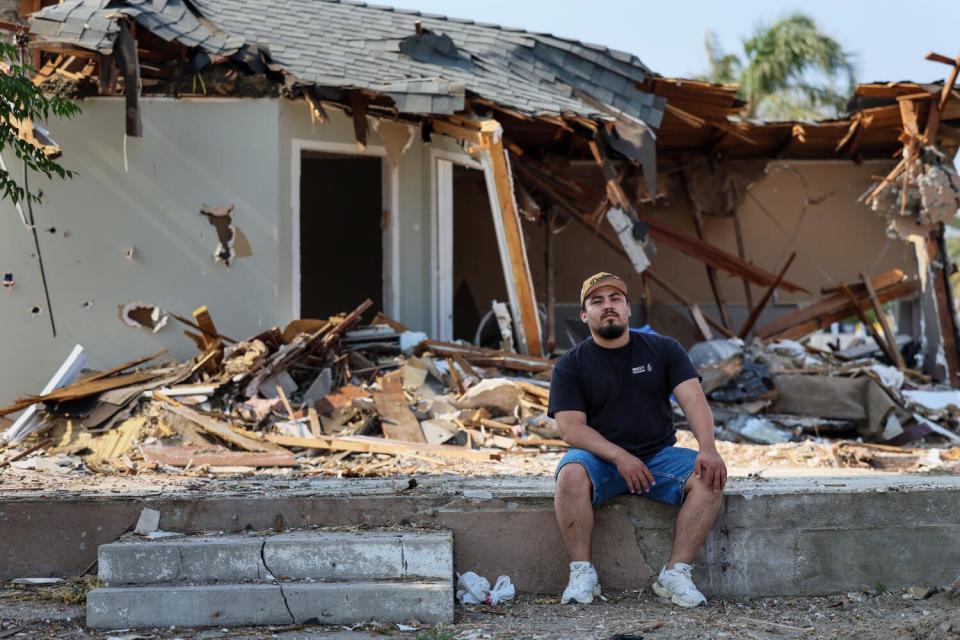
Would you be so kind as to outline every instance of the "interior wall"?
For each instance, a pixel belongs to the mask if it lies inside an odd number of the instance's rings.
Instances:
[[[117,306],[136,301],[157,305],[163,310],[188,316],[195,307],[207,305],[218,328],[227,335],[243,339],[281,321],[277,282],[278,276],[277,100],[141,98],[144,137],[124,139],[124,102],[122,98],[93,98],[80,102],[81,114],[73,120],[49,122],[49,128],[63,150],[62,165],[77,172],[73,180],[50,180],[31,175],[31,186],[43,189],[43,204],[34,207],[57,333],[53,338],[32,238],[9,200],[0,201],[0,271],[13,273],[16,285],[0,294],[0,323],[5,337],[0,343],[0,402],[7,403],[20,394],[38,392],[77,343],[85,346],[91,368],[105,368],[166,348],[178,359],[193,355],[197,348],[180,333],[182,328],[172,319],[156,333],[122,324]],[[208,219],[199,213],[202,204],[218,207],[233,204],[232,220],[248,240],[253,255],[235,259],[229,267],[213,261],[219,237]],[[20,178],[20,166],[9,152],[3,158],[14,175]],[[41,308],[39,316],[29,313],[34,306]]]
[[[811,294],[777,291],[761,321],[765,321],[821,296],[820,287],[859,280],[861,270],[873,276],[897,267],[913,277],[917,271],[911,245],[886,237],[884,219],[856,200],[874,183],[872,176],[887,174],[893,163],[885,161],[852,162],[842,161],[773,161],[753,184],[739,206],[746,259],[774,274],[781,268],[792,250],[798,254],[786,277],[809,290]],[[572,222],[555,237],[557,302],[577,304],[582,280],[599,271],[610,271],[624,277],[632,291],[641,291],[642,280],[627,259],[612,250],[577,223]],[[718,319],[704,264],[659,241],[652,263],[659,276]],[[661,179],[661,186],[666,194],[666,202],[644,208],[641,213],[663,220],[690,236],[696,237],[691,204],[680,179]],[[545,293],[543,226],[524,222],[523,226],[538,299],[543,302]],[[734,326],[738,327],[748,313],[742,280],[720,272],[717,277]],[[706,241],[736,256],[737,249],[733,218],[707,217],[703,218]],[[672,298],[655,285],[651,285],[654,302],[676,304]],[[765,290],[752,286],[753,299],[756,304]]]

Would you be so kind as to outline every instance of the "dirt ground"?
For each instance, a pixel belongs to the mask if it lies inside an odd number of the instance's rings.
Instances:
[[[915,600],[905,591],[887,592],[878,584],[878,590],[811,598],[768,598],[744,600],[714,599],[709,606],[688,611],[663,602],[650,592],[627,591],[608,594],[605,602],[598,601],[590,605],[559,605],[557,598],[520,595],[513,601],[496,607],[458,605],[454,625],[404,631],[394,624],[370,624],[354,627],[298,626],[191,630],[182,629],[94,632],[83,629],[84,607],[51,602],[21,590],[0,589],[0,638],[35,638],[119,640],[236,638],[241,639],[275,638],[285,640],[324,638],[351,640],[391,637],[414,640],[611,639],[619,635],[650,640],[711,639],[775,639],[786,638],[872,640],[953,640],[960,639],[960,592],[956,589],[944,589],[926,599]]]

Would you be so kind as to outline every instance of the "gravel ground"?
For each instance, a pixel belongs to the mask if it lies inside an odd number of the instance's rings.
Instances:
[[[634,591],[612,593],[591,605],[559,605],[556,597],[518,596],[514,601],[495,607],[457,607],[455,625],[404,631],[396,625],[370,624],[350,629],[342,627],[270,627],[192,630],[174,629],[109,632],[91,632],[83,628],[83,606],[51,602],[21,590],[0,590],[0,638],[35,638],[121,640],[153,639],[274,638],[285,640],[324,638],[351,640],[391,637],[415,640],[606,639],[622,634],[654,640],[707,639],[778,639],[782,638],[871,640],[884,639],[960,640],[960,588],[942,590],[925,599],[915,599],[906,592],[863,592],[811,598],[767,598],[743,600],[713,600],[710,606],[687,611],[665,603],[648,591],[641,593]]]

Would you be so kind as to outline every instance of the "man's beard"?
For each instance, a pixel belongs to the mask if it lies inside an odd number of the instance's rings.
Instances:
[[[613,340],[622,336],[626,330],[626,326],[622,324],[611,323],[609,324],[602,324],[597,330],[597,334],[602,338],[606,340]]]

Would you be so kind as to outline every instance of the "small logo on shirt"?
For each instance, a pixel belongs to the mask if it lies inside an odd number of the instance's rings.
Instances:
[[[652,364],[648,364],[635,367],[632,368],[632,374],[638,374],[647,372],[652,373]]]

